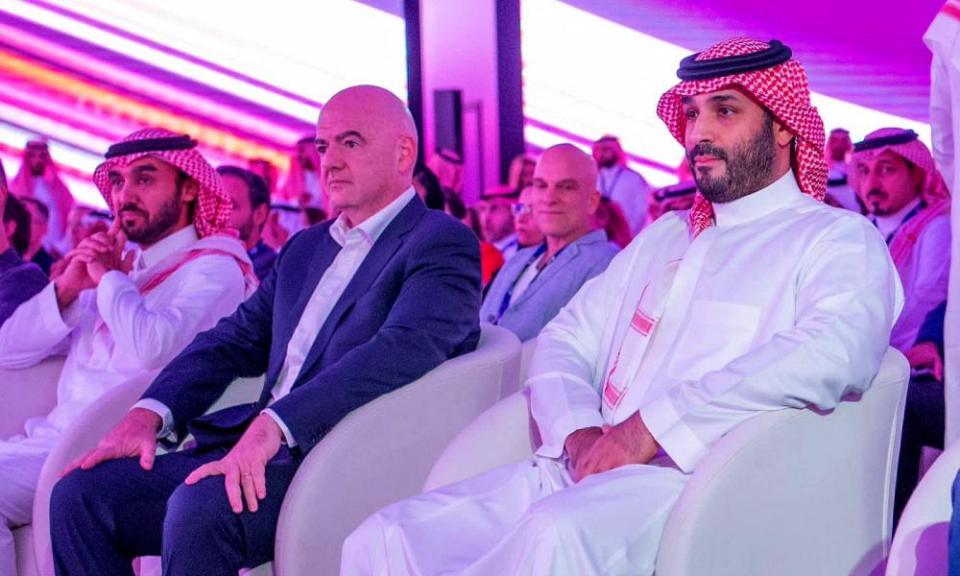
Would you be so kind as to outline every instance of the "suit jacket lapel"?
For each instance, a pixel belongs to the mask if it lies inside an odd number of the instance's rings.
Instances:
[[[567,263],[573,260],[578,256],[580,249],[580,244],[571,244],[558,255],[554,261],[549,264],[520,296],[517,300],[517,305],[530,298],[543,286],[551,282],[553,276],[560,274]]]
[[[309,372],[315,362],[321,357],[342,317],[347,313],[360,296],[366,292],[390,261],[402,244],[404,235],[414,226],[427,209],[418,197],[414,197],[397,215],[374,244],[322,326],[308,354],[300,371],[301,378]]]

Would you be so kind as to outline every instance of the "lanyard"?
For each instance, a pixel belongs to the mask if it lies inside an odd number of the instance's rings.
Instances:
[[[900,223],[895,230],[888,235],[885,240],[888,246],[891,244],[895,236],[909,220],[916,216],[922,209],[926,208],[926,204],[922,201],[910,211]],[[876,221],[874,218],[873,225],[878,226]]]
[[[602,173],[600,177],[601,191],[603,197],[609,198],[618,181],[624,170],[624,166],[620,166],[617,171],[608,187],[606,181]]]
[[[547,248],[546,241],[537,248],[528,260],[522,270],[513,281],[502,299],[495,324],[499,323],[507,309],[509,308],[514,290],[521,277],[525,274],[530,265],[534,265],[539,258],[544,254]],[[561,249],[542,268],[538,269],[536,274],[528,285],[532,285],[535,280],[546,266],[556,258],[563,249]]]

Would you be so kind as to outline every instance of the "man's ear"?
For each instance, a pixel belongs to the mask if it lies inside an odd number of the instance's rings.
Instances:
[[[417,153],[417,147],[415,139],[407,135],[403,135],[398,138],[396,149],[397,151],[397,167],[399,173],[403,174],[411,172],[416,161]]]
[[[776,142],[779,147],[788,147],[795,136],[793,132],[784,124],[774,119],[773,125],[774,135]]]
[[[194,202],[198,197],[200,189],[200,184],[195,180],[189,177],[181,186],[181,201],[185,204]]]
[[[17,224],[16,220],[12,220],[3,222],[3,228],[5,236],[8,240],[13,238],[16,232],[17,228]]]
[[[254,224],[258,229],[263,226],[266,222],[268,218],[270,212],[270,208],[268,204],[261,204],[254,209],[252,213],[252,219]]]
[[[600,205],[602,197],[601,193],[595,189],[589,194],[589,214],[591,215],[595,214]]]
[[[924,171],[911,164],[909,165],[911,181],[918,196],[922,195],[925,181],[925,175]]]

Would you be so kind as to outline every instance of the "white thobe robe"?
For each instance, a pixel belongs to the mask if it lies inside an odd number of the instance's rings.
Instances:
[[[647,221],[648,199],[650,192],[650,186],[639,173],[625,166],[616,166],[600,169],[598,173],[597,185],[603,196],[615,201],[621,208],[628,223],[632,235],[638,234]]]
[[[960,4],[954,0],[947,1],[923,37],[933,56],[931,74],[930,119],[932,138],[932,152],[938,168],[952,193],[957,194],[960,189],[960,145],[957,141],[960,136],[960,108],[957,104],[957,99],[960,94],[960,19],[957,15]],[[948,449],[960,434],[960,355],[960,257],[951,262],[952,270],[945,323],[944,354],[945,359],[946,429],[945,445]],[[960,202],[952,202],[951,222],[960,224]],[[952,240],[953,253],[960,253],[960,234]]]
[[[58,307],[53,283],[19,307],[0,329],[0,366],[7,368],[26,368],[52,355],[67,353],[57,386],[57,405],[47,416],[29,419],[22,435],[0,440],[0,576],[14,575],[14,551],[10,527],[30,523],[34,490],[44,461],[66,427],[104,392],[132,378],[154,375],[189,343],[198,332],[211,328],[222,317],[233,312],[244,298],[245,284],[242,272],[233,257],[214,253],[189,261],[144,296],[139,293],[136,280],[149,277],[180,258],[199,241],[194,227],[190,226],[171,235],[143,251],[129,276],[114,270],[104,275],[96,288],[84,291],[62,314]],[[237,240],[237,254],[245,253]]]
[[[341,574],[479,574],[652,574],[663,527],[690,474],[713,443],[739,423],[763,411],[814,406],[829,410],[847,393],[864,391],[877,371],[903,298],[884,240],[869,222],[858,214],[822,205],[801,193],[791,172],[769,187],[734,202],[715,206],[717,224],[691,239],[685,212],[664,215],[613,260],[606,272],[588,282],[539,336],[528,379],[531,409],[543,442],[534,460],[510,466],[390,506],[365,521],[345,542]],[[629,465],[573,483],[565,467],[564,440],[576,429],[620,422],[638,411],[662,450],[648,465]],[[642,292],[667,269],[676,273],[662,302],[662,316],[643,353],[630,366],[630,383],[615,410],[606,408],[601,389],[616,358]]]

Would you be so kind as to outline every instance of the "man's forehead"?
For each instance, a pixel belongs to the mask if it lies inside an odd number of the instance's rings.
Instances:
[[[682,103],[689,106],[698,105],[702,105],[709,102],[715,101],[719,102],[728,101],[750,101],[750,98],[736,88],[731,87],[724,89],[682,97]]]
[[[538,163],[534,172],[534,178],[554,183],[566,180],[590,179],[590,170],[595,161],[590,157],[585,155],[580,157],[570,154],[545,154]]]
[[[370,126],[376,121],[377,111],[357,106],[352,103],[339,102],[322,108],[316,125],[318,137],[322,134],[328,137],[332,134],[353,131],[364,133],[370,132]]]
[[[150,156],[146,156],[138,159],[123,166],[115,165],[109,169],[109,174],[113,174],[122,175],[144,170],[152,170],[162,171],[166,169],[172,170],[173,166],[157,158]]]
[[[912,164],[904,158],[892,150],[886,150],[881,153],[868,160],[869,163],[873,165],[886,164],[895,164],[909,166]]]

